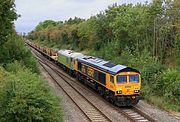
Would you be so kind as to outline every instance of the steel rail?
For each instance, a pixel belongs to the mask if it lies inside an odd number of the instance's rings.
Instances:
[[[41,66],[46,70],[47,73],[48,71],[48,73],[56,83],[57,84],[59,84],[57,85],[63,89],[63,90],[71,99],[78,107],[78,109],[79,107],[81,111],[88,117],[90,121],[96,121],[97,118],[97,121],[106,121],[111,122],[111,120],[101,111],[88,100],[87,99],[86,97],[85,97],[77,90],[65,79],[56,71],[46,62],[43,60],[39,57],[38,59]],[[87,111],[83,110],[81,106],[77,103],[76,104],[76,100],[74,100],[74,98],[70,95],[69,94],[64,87],[62,87],[56,79],[55,79],[43,65],[43,64],[47,66],[57,74],[61,77],[61,79],[67,83],[68,83],[69,87],[70,85],[72,89],[73,88],[79,95],[81,95],[82,98],[90,104],[92,108],[95,108],[91,110],[93,111],[89,111],[93,113],[89,114],[88,115]],[[98,117],[97,115],[95,119],[93,116],[95,113],[96,115],[98,111],[99,115]],[[41,59],[40,61],[39,58]],[[96,111],[93,110],[95,109]],[[103,117],[100,117],[101,116]]]

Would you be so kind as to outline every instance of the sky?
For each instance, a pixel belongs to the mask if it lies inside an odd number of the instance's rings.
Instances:
[[[119,5],[125,3],[131,3],[135,4],[139,2],[144,3],[145,1],[149,1],[150,2],[152,0],[15,0],[16,8],[15,8],[17,12],[21,17],[17,18],[19,19],[15,21],[15,27],[17,32],[21,33],[25,32],[26,33],[31,32],[39,23],[44,21],[47,20],[61,21],[68,20],[71,16],[71,18],[78,17],[82,18],[87,19],[91,16],[100,13],[100,11],[104,11],[109,6],[115,3]]]

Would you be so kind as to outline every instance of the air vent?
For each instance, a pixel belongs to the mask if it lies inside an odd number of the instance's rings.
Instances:
[[[83,59],[87,60],[88,59],[96,59],[96,58],[91,56],[89,57],[84,57]]]
[[[94,63],[99,63],[103,61],[104,61],[104,60],[97,58],[93,57],[92,59],[94,59],[90,61]]]
[[[112,62],[109,62],[102,65],[105,66],[109,68],[111,68],[117,65],[118,64],[116,64]]]

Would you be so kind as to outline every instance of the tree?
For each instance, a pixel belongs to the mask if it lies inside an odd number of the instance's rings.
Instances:
[[[44,22],[40,22],[36,27],[35,30],[38,31],[39,31],[51,28],[56,26],[60,24],[61,26],[62,22],[60,21],[61,22],[56,22],[52,20],[45,20]]]
[[[18,16],[17,15],[15,12],[15,7],[14,0],[0,0],[0,4],[1,2],[0,7],[0,45],[1,47],[4,43],[5,42],[8,40],[8,36],[12,33],[13,33],[14,29],[13,28],[13,21],[17,19]]]
[[[66,21],[65,20],[65,24],[78,24],[84,21],[84,19],[79,18],[75,16],[73,20],[73,18],[71,18]]]

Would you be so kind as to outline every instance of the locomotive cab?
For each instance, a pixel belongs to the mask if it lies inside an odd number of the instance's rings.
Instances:
[[[139,73],[131,72],[122,72],[124,73],[120,73],[114,77],[117,77],[115,78],[116,80],[115,79],[116,83],[115,81],[116,87],[116,95],[130,95],[139,94],[140,90],[141,80],[140,75]]]
[[[140,94],[141,78],[140,73],[136,72],[120,72],[122,73],[118,73],[115,77],[115,86],[116,90],[115,95],[118,102],[119,103],[123,104],[125,103],[126,105],[130,104],[128,105],[133,105],[137,104],[140,99],[139,93]],[[128,102],[129,101],[131,102]]]

